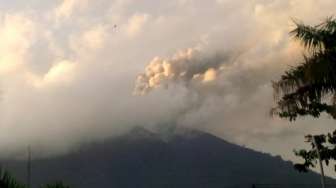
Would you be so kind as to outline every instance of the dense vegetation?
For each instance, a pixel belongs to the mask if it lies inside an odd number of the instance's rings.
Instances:
[[[315,26],[311,26],[300,23],[295,24],[297,27],[291,32],[297,40],[301,42],[307,50],[302,63],[297,66],[292,68],[284,73],[279,81],[274,82],[273,84],[277,105],[272,109],[272,113],[284,118],[288,118],[291,122],[300,116],[311,116],[316,118],[320,117],[321,113],[326,113],[336,120],[336,20],[333,18],[328,18],[322,23]],[[307,141],[311,143],[312,149],[296,151],[296,154],[304,159],[304,163],[294,166],[301,171],[307,171],[308,168],[316,165],[318,154],[316,148],[320,151],[322,160],[328,165],[330,160],[336,160],[336,130],[332,133],[317,135],[306,135]],[[317,141],[314,144],[313,140]]]
[[[8,172],[2,169],[0,169],[0,188],[28,188],[30,187],[26,185],[21,183],[17,180]],[[70,187],[65,185],[61,182],[57,182],[53,184],[47,184],[43,186],[40,187],[42,188],[70,188]]]

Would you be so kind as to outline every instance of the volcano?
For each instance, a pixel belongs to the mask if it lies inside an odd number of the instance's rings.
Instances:
[[[280,157],[258,152],[229,142],[205,132],[183,128],[173,128],[157,131],[150,131],[139,126],[122,135],[99,142],[83,145],[80,149],[62,156],[32,160],[32,172],[31,172],[33,187],[37,187],[48,182],[52,182],[61,180],[76,188],[100,188],[104,187],[119,188],[204,188],[235,187],[239,188],[273,185],[284,187],[297,187],[297,185],[318,185],[320,181],[320,176],[314,172],[302,173],[295,171],[291,162],[285,161]],[[7,160],[3,162],[7,168],[23,182],[26,178],[26,162],[22,161]],[[333,179],[327,178],[328,183],[335,183]]]

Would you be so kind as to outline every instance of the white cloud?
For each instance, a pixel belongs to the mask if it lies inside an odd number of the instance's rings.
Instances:
[[[107,39],[108,33],[107,35],[108,30],[105,26],[99,25],[95,25],[90,27],[90,28],[83,31],[78,35],[78,34],[73,35],[70,39],[70,43],[71,49],[75,51],[79,56],[84,53],[94,53],[92,52],[100,49],[103,48]]]
[[[126,30],[127,34],[131,37],[134,37],[139,34],[142,30],[142,29],[150,17],[148,14],[134,14],[133,16],[129,18]]]
[[[89,5],[89,1],[87,0],[62,0],[58,7],[55,8],[54,12],[56,20],[57,21],[59,21],[63,19],[67,19],[73,15],[75,11],[81,11],[85,10],[88,6]]]
[[[61,61],[56,63],[50,68],[46,74],[41,77],[38,76],[34,74],[29,73],[27,78],[31,83],[33,86],[38,88],[63,85],[69,84],[74,79],[75,75],[75,73],[76,63],[68,60],[63,60]]]
[[[103,47],[106,34],[104,29],[103,26],[98,26],[84,33],[83,36],[84,43],[90,48],[93,49],[98,49],[102,47]]]
[[[26,58],[28,58],[29,49],[34,41],[35,35],[35,28],[34,23],[23,15],[16,14],[6,14],[1,17],[0,24],[0,74],[4,74],[12,72],[21,67],[25,62]]]

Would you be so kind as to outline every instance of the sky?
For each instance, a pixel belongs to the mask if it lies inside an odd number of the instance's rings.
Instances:
[[[304,135],[310,133],[325,133],[334,129],[334,120],[324,114],[320,119],[301,118],[294,122],[269,116],[269,111],[274,104],[271,80],[277,80],[284,71],[300,63],[304,52],[299,41],[294,40],[288,33],[295,27],[293,20],[299,20],[307,24],[316,25],[336,12],[335,0],[168,0],[8,0],[0,1],[0,152],[2,157],[22,155],[28,144],[42,156],[61,154],[72,150],[82,143],[101,140],[121,133],[135,126],[153,127],[174,125],[188,127],[206,131],[232,142],[260,151],[282,156],[286,160],[297,160],[291,150],[304,147]]]

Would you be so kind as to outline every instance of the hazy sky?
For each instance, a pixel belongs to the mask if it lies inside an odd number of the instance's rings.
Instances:
[[[300,148],[303,144],[303,135],[311,132],[315,133],[333,130],[335,122],[328,117],[324,117],[318,121],[308,118],[292,123],[269,116],[269,110],[273,104],[271,80],[276,80],[283,71],[300,62],[303,53],[299,43],[291,38],[288,33],[294,26],[292,19],[301,20],[308,24],[317,24],[325,18],[334,14],[336,10],[336,0],[139,0],[6,0],[0,2],[0,131],[0,154],[6,156],[20,153],[29,144],[36,150],[49,154],[64,152],[83,142],[106,138],[134,126],[177,125],[192,127],[207,131],[233,142],[266,152],[280,154],[287,159],[294,159],[292,148]]]

